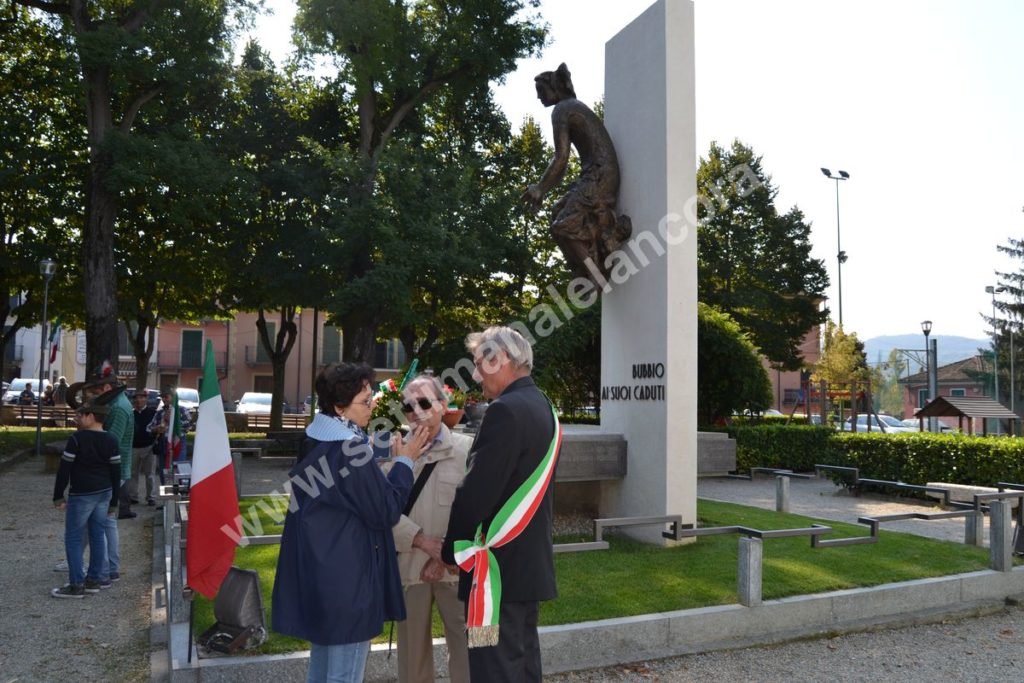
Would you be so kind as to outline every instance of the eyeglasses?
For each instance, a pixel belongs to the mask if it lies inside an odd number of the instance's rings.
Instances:
[[[430,399],[422,397],[417,399],[415,403],[408,401],[403,402],[400,409],[405,413],[413,413],[417,405],[421,410],[426,411],[431,409],[434,402],[439,399]]]

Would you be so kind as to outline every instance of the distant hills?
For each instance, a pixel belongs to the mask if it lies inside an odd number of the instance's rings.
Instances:
[[[988,338],[976,339],[957,336],[935,335],[931,338],[937,340],[937,350],[938,362],[940,366],[977,355],[978,349],[990,347],[991,342]],[[902,349],[923,350],[925,343],[923,333],[902,335],[887,335],[875,337],[864,341],[867,360],[869,364],[875,364],[879,358],[883,361],[887,360],[892,350],[897,348]],[[911,370],[916,371],[916,367]]]

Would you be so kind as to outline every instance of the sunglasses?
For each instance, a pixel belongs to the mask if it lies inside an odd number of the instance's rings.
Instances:
[[[402,402],[401,409],[404,413],[413,413],[417,406],[424,411],[430,410],[437,399],[430,399],[421,397],[414,403],[411,401]]]

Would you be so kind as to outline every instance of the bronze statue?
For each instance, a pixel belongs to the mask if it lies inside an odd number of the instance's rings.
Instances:
[[[576,147],[582,167],[580,175],[553,208],[551,227],[552,234],[574,272],[593,280],[594,269],[607,277],[606,258],[630,237],[632,230],[630,217],[617,215],[616,208],[620,179],[618,163],[613,143],[603,123],[591,109],[576,98],[569,71],[563,62],[556,71],[543,72],[535,78],[537,96],[545,106],[553,106],[552,125],[555,150],[554,157],[539,182],[530,185],[521,197],[534,211],[539,210],[543,196],[560,182],[565,173],[571,145]],[[585,265],[588,259],[594,264],[590,269]]]

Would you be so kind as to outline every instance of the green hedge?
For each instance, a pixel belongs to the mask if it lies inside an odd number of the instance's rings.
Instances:
[[[834,430],[824,427],[808,426],[760,425],[758,426],[741,426],[734,429],[737,448],[737,465],[739,470],[748,470],[752,467],[768,467],[785,468],[801,471],[813,470],[814,465],[820,463],[835,464],[836,456],[833,452],[833,440]]]
[[[928,481],[992,486],[1001,481],[1024,483],[1024,440],[1015,438],[969,436],[957,434],[894,434],[837,432],[825,427],[786,427],[767,425],[736,428],[737,466],[741,471],[753,467],[776,467],[809,472],[815,463],[859,467],[861,476],[920,484]]]

